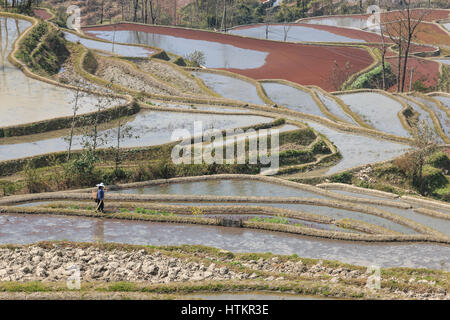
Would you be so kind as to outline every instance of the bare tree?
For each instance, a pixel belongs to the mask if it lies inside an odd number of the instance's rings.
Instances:
[[[69,161],[70,160],[72,147],[74,132],[76,124],[76,117],[80,106],[79,105],[80,99],[84,96],[84,92],[81,90],[82,84],[79,80],[76,80],[75,83],[76,88],[74,97],[73,98],[71,102],[72,104],[72,109],[73,113],[71,122],[71,126],[70,130],[69,135],[67,138],[68,142],[68,146],[67,161]]]
[[[104,13],[105,1],[106,0],[101,0],[100,3],[100,24],[103,24]]]
[[[156,24],[157,14],[157,10],[155,10],[153,4],[153,0],[150,0],[149,4],[150,8],[150,15],[152,22],[152,24]]]
[[[222,19],[221,28],[223,32],[227,32],[227,21],[226,23],[227,15],[227,0],[223,0],[223,14]]]
[[[408,61],[411,44],[416,35],[417,29],[425,17],[429,14],[429,10],[412,11],[410,4],[410,0],[403,0],[399,10],[391,13],[387,17],[388,20],[384,24],[391,40],[397,45],[398,51],[398,79],[397,81],[398,91],[403,92],[405,88]]]
[[[115,171],[116,173],[119,171],[119,167],[122,162],[121,149],[121,143],[124,139],[133,137],[132,130],[134,129],[129,125],[124,124],[126,123],[122,116],[122,114],[119,114],[119,117],[117,121],[117,125],[115,129],[115,138],[116,142],[114,147],[112,147],[114,150]],[[135,136],[136,139],[139,136]]]
[[[292,24],[288,23],[285,21],[284,25],[283,23],[284,38],[284,42],[288,41],[287,40],[288,34],[291,28],[292,28]]]
[[[417,187],[419,188],[419,192],[423,195],[425,191],[423,180],[423,167],[424,167],[426,158],[433,152],[435,151],[438,141],[434,128],[431,128],[425,120],[421,120],[417,125],[413,133],[413,145],[414,151],[412,154],[413,159],[412,163],[413,167],[413,180],[415,177]]]
[[[137,13],[139,6],[139,0],[133,0],[133,22],[137,22]]]
[[[177,0],[173,0],[174,2],[174,12],[173,25],[177,25]]]
[[[270,25],[273,21],[273,17],[272,12],[270,9],[266,9],[266,12],[264,20],[265,24],[265,35],[267,40],[269,37],[269,29]]]

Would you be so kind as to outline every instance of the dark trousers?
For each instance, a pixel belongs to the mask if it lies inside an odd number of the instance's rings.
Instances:
[[[96,200],[97,206],[97,210],[100,210],[98,211],[104,212],[104,201],[102,200]]]

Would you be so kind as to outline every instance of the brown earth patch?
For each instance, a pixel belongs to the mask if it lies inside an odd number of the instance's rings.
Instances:
[[[156,26],[139,25],[128,23],[116,24],[116,30],[128,30],[162,34],[196,40],[203,40],[233,45],[240,48],[268,52],[265,65],[256,69],[235,69],[231,68],[226,70],[258,80],[263,79],[283,79],[304,85],[316,85],[330,91],[335,89],[329,80],[335,61],[340,68],[344,68],[346,63],[350,63],[350,72],[354,73],[368,67],[373,61],[369,53],[362,48],[343,46],[332,46],[286,43],[247,38],[224,34],[197,30]],[[84,31],[113,31],[113,25],[84,28]]]

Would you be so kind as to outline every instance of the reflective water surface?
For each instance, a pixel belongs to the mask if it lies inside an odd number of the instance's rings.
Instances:
[[[114,37],[116,41],[121,43],[144,44],[162,49],[181,56],[185,56],[192,53],[197,50],[202,51],[205,55],[205,66],[209,68],[225,68],[248,69],[258,68],[264,65],[268,53],[266,52],[240,48],[235,46],[218,42],[203,40],[197,40],[167,35],[155,33],[150,33],[138,31],[119,30],[115,32],[111,31],[90,30],[87,34],[93,35],[99,38],[111,41]]]
[[[96,219],[92,218],[46,216],[39,215],[25,216],[26,215],[0,215],[0,243],[30,243],[43,240],[97,241],[148,245],[170,245],[193,244],[211,246],[237,252],[271,252],[277,254],[297,254],[302,257],[337,260],[348,263],[362,265],[377,265],[383,267],[396,267],[401,266],[408,267],[440,269],[450,270],[450,246],[420,243],[390,244],[332,241],[279,233],[245,229],[189,225],[184,225]]]

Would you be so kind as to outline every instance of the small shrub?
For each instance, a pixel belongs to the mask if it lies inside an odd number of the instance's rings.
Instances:
[[[97,70],[98,66],[98,63],[95,57],[95,56],[91,50],[88,50],[85,56],[84,57],[83,64],[83,68],[88,72],[92,74],[95,74]]]
[[[370,89],[377,88],[382,88],[382,83],[383,69],[381,65],[376,67],[368,72],[361,75],[351,84],[350,89],[361,89],[366,88]],[[387,88],[391,86],[395,83],[396,77],[392,70],[391,66],[388,62],[385,66],[386,84]]]
[[[97,156],[93,152],[89,150],[84,152],[77,158],[63,165],[63,174],[67,184],[74,186],[85,186],[92,185],[100,180],[99,173],[95,171],[95,164],[98,160]]]
[[[203,65],[205,65],[206,61],[205,55],[202,51],[196,50],[195,51],[189,54],[185,55],[184,59],[189,67],[200,67]]]
[[[449,185],[445,186],[445,187],[434,190],[433,195],[434,196],[439,199],[448,202],[450,202],[450,187]]]
[[[45,181],[43,176],[42,175],[38,173],[36,169],[29,165],[27,165],[24,170],[25,176],[25,184],[27,189],[29,193],[38,193],[46,191],[48,188],[48,186]]]
[[[439,189],[445,187],[448,183],[447,178],[443,175],[441,170],[427,165],[423,169],[422,186],[417,186],[418,182],[414,180],[414,184],[422,190],[426,194],[432,193],[435,189]]]
[[[326,143],[322,140],[313,145],[312,152],[315,154],[330,154],[331,152],[331,151]]]
[[[443,170],[447,172],[450,171],[450,160],[448,156],[445,152],[441,151],[433,154],[427,159],[427,163],[436,168],[442,169]]]
[[[191,214],[195,216],[200,216],[205,214],[203,210],[201,208],[197,207],[192,207],[191,210]]]
[[[348,172],[344,172],[331,177],[331,181],[333,182],[340,183],[351,184],[353,176],[352,173]]]
[[[399,170],[406,175],[413,175],[415,166],[414,165],[414,158],[409,154],[405,154],[400,157],[396,159],[395,158],[394,164],[398,169]]]

